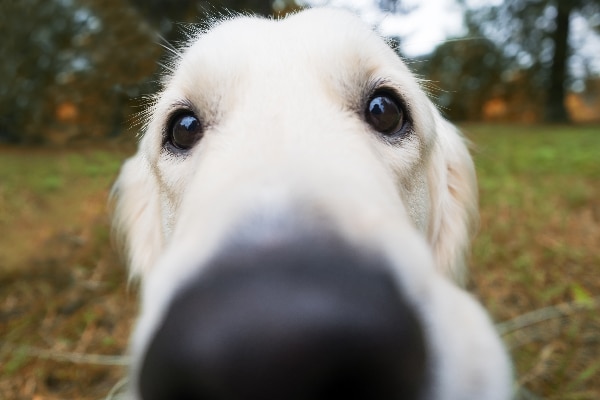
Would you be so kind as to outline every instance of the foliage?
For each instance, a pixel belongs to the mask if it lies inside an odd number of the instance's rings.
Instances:
[[[186,0],[175,1],[65,0],[21,0],[0,2],[0,51],[3,61],[0,65],[0,142],[43,143],[65,143],[82,138],[115,136],[121,132],[123,125],[129,124],[138,102],[130,99],[155,91],[156,87],[154,80],[162,50],[158,44],[160,35],[168,41],[182,40],[183,30],[175,28],[174,22],[197,22],[211,14],[218,14],[226,7],[232,10],[269,14],[273,12],[271,2],[262,0],[226,0],[216,9],[207,2]],[[277,3],[280,13],[294,8],[296,4],[290,0],[282,0]]]
[[[132,5],[141,12],[145,19],[150,22],[170,43],[182,39],[182,33],[174,23],[196,23],[216,15],[223,14],[227,15],[232,12],[249,13],[267,16],[274,13],[279,14],[294,10],[298,7],[294,0],[281,0],[277,1],[261,0],[222,0],[218,2],[191,0],[129,0]]]
[[[425,57],[426,61],[416,64],[418,73],[433,84],[429,88],[432,96],[437,97],[436,101],[446,116],[454,121],[477,120],[481,118],[483,104],[496,93],[500,93],[503,89],[502,75],[507,63],[500,49],[492,42],[486,39],[466,39],[449,41],[437,47],[433,54]]]
[[[0,139],[9,140],[16,140],[22,135],[36,137],[45,121],[49,105],[46,100],[56,81],[60,81],[64,76],[87,68],[87,63],[75,48],[69,48],[70,42],[78,30],[94,29],[74,20],[73,13],[65,2],[25,0],[16,2],[2,2],[0,6],[0,35],[4,38],[0,43],[0,52],[4,61],[0,64],[0,76],[11,77],[0,85]],[[17,131],[17,127],[24,128],[25,132]],[[36,10],[26,17],[30,10]]]
[[[118,134],[131,111],[127,105],[130,97],[139,95],[143,83],[147,81],[156,67],[155,60],[158,56],[152,32],[128,4],[115,0],[52,1],[38,0],[27,0],[15,2],[2,2],[0,9],[0,33],[4,39],[0,43],[0,53],[4,56],[0,67],[0,76],[4,77],[0,90],[0,141],[39,142],[63,142],[79,137],[103,137]],[[129,47],[136,51],[121,51]]]
[[[572,109],[567,110],[567,97],[571,88],[586,89],[584,96],[595,93],[593,68],[580,47],[584,47],[584,42],[569,35],[573,32],[568,22],[575,18],[580,23],[585,20],[590,29],[600,32],[600,0],[559,1],[555,0],[510,0],[488,6],[464,6],[467,31],[466,36],[443,43],[430,55],[424,56],[416,66],[417,72],[438,86],[432,90],[447,115],[454,120],[470,120],[495,119],[486,107],[495,103],[502,105],[503,109],[499,116],[505,120],[532,122],[543,120],[566,123],[574,114]],[[471,2],[467,0],[460,0],[463,4]]]
[[[185,34],[179,23],[202,23],[220,15],[228,16],[229,11],[281,15],[298,8],[295,0],[221,0],[218,5],[202,0],[51,0],[0,1],[0,53],[3,61],[0,65],[0,142],[57,144],[120,135],[123,127],[130,126],[146,95],[155,91],[159,64],[167,51],[160,46],[179,45]],[[556,16],[562,7],[579,18],[587,17],[591,27],[600,32],[600,0],[510,0],[494,7],[465,8],[469,32],[467,40],[452,40],[439,46],[435,53],[414,64],[418,73],[438,87],[432,89],[449,117],[459,120],[481,120],[487,102],[498,99],[512,108],[503,118],[515,119],[516,114],[542,115],[547,99],[559,97],[559,107],[564,104],[564,86],[573,83],[573,77],[552,72],[558,59],[581,60],[576,48],[579,44],[571,41],[571,51],[559,57],[555,51]],[[371,0],[373,4],[386,11],[409,15],[419,4],[406,0]],[[578,77],[580,87],[587,77]],[[560,116],[560,112],[551,111],[550,116]]]
[[[544,100],[544,119],[550,122],[566,122],[569,118],[565,105],[566,90],[577,78],[581,84],[582,76],[576,77],[569,66],[578,60],[580,64],[586,61],[576,47],[583,45],[571,39],[571,20],[576,16],[587,19],[591,28],[598,31],[600,24],[597,20],[600,13],[600,0],[508,0],[494,6],[471,8],[466,11],[467,22],[471,35],[486,37],[498,46],[507,62],[504,66],[504,72],[514,71],[507,78],[515,79],[515,71],[520,71],[517,75],[521,84],[536,98]],[[504,79],[505,83],[511,79]]]

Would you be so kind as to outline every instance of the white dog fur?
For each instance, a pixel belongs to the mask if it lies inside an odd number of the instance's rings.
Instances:
[[[433,359],[433,382],[426,392],[429,399],[509,400],[512,390],[510,364],[502,344],[483,308],[461,288],[465,275],[465,260],[477,218],[477,191],[473,164],[463,139],[455,127],[442,118],[407,67],[379,36],[348,12],[316,8],[276,21],[243,16],[222,20],[193,39],[174,59],[173,69],[148,112],[148,121],[136,155],[126,162],[114,187],[115,225],[120,242],[124,244],[131,273],[142,280],[142,312],[132,340],[132,375],[134,383],[144,351],[178,288],[216,252],[240,220],[259,209],[264,222],[237,234],[257,242],[276,240],[280,220],[303,213],[323,214],[346,239],[385,256],[393,266],[398,286],[418,312]],[[400,94],[410,115],[411,131],[401,140],[392,143],[381,138],[364,120],[365,92],[373,86],[387,86]],[[204,126],[203,138],[184,156],[165,149],[165,126],[170,115],[183,104],[196,111]]]

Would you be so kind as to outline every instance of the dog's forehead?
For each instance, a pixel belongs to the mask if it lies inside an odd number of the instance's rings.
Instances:
[[[372,89],[382,82],[392,83],[401,93],[411,93],[415,96],[422,96],[418,82],[400,58],[372,28],[350,12],[331,9],[312,9],[278,20],[243,16],[217,22],[214,26],[194,39],[175,62],[173,74],[167,77],[159,103],[166,111],[183,100],[193,105],[208,125],[220,120],[219,114],[225,110],[242,109],[241,105],[255,107],[259,97],[263,106],[267,104],[281,111],[282,100],[285,99],[286,110],[302,110],[306,112],[310,108],[328,110],[333,106],[347,110],[359,110]],[[301,92],[305,96],[293,96]]]
[[[386,47],[384,43],[372,29],[355,15],[345,11],[329,9],[312,9],[277,20],[252,17],[239,17],[221,21],[205,34],[199,37],[196,44],[206,50],[218,46],[221,55],[227,54],[244,56],[256,53],[279,54],[283,53],[304,54],[312,54],[318,49],[323,49],[321,55],[326,55],[333,51],[332,56],[337,56],[343,53],[358,57],[362,54],[371,54],[381,46]],[[368,43],[369,47],[363,48],[359,45]]]
[[[175,75],[189,80],[194,79],[193,83],[211,87],[210,82],[205,82],[202,77],[209,76],[212,82],[220,81],[219,86],[223,88],[222,81],[237,83],[244,77],[251,79],[257,74],[270,75],[272,81],[285,76],[292,77],[295,72],[301,71],[304,79],[313,71],[317,77],[362,81],[367,80],[379,67],[392,65],[406,69],[402,62],[377,34],[357,17],[348,12],[329,9],[315,9],[296,14],[281,20],[273,20],[249,17],[239,17],[217,23],[212,29],[196,38],[185,51],[180,61]],[[345,76],[350,70],[355,76]]]

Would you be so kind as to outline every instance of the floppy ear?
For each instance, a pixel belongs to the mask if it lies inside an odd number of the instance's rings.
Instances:
[[[470,243],[477,228],[479,219],[478,210],[478,192],[474,164],[467,147],[466,141],[455,126],[436,113],[436,120],[437,140],[432,155],[430,169],[430,189],[432,193],[432,217],[429,230],[431,243],[438,268],[445,274],[461,285],[465,283],[466,277],[466,261],[470,247]]]
[[[127,160],[123,166],[117,179],[112,189],[110,200],[113,212],[113,236],[119,248],[125,256],[130,272],[130,277],[144,276],[155,262],[163,244],[158,186],[155,178],[145,160],[137,155]]]

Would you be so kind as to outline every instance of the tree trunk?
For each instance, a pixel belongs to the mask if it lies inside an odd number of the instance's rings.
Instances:
[[[573,8],[572,1],[558,0],[555,3],[557,8],[556,23],[556,28],[551,36],[554,43],[555,48],[550,75],[550,86],[547,95],[545,111],[545,121],[552,123],[564,123],[571,122],[565,106],[566,89],[565,91],[567,59],[568,57],[568,42],[570,19],[570,15]]]

